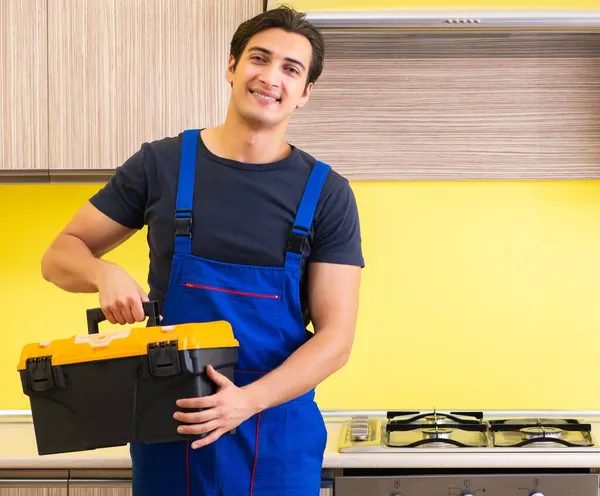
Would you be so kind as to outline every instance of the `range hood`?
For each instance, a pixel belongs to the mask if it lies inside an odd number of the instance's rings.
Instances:
[[[600,9],[573,10],[569,9],[544,10],[524,9],[507,10],[495,9],[468,9],[385,10],[358,10],[308,11],[306,18],[321,28],[371,29],[384,28],[415,28],[420,29],[439,28],[464,30],[473,29],[491,29],[576,30],[600,30]]]
[[[600,9],[545,9],[541,10],[531,9],[516,9],[512,10],[492,9],[411,9],[400,10],[381,9],[377,10],[363,10],[307,11],[307,18],[320,28],[337,29],[429,29],[438,28],[456,30],[528,30],[600,31]]]
[[[600,8],[579,8],[582,4],[580,0],[576,8],[511,8],[489,7],[467,9],[463,8],[427,8],[425,3],[423,8],[374,8],[369,6],[379,0],[366,0],[362,2],[340,0],[325,2],[325,8],[321,8],[321,2],[314,0],[268,0],[267,9],[286,4],[305,12],[308,19],[320,28],[334,31],[339,30],[406,30],[429,31],[433,30],[452,31],[486,31],[490,30],[511,31],[535,31],[600,32]],[[402,5],[403,2],[387,2],[386,5]],[[597,2],[589,2],[588,6]],[[570,4],[565,0],[564,5]]]

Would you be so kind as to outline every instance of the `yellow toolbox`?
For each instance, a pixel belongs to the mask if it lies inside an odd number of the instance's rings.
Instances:
[[[98,334],[98,324],[106,319],[100,308],[87,310],[88,333],[66,339],[28,344],[23,349],[18,367],[24,392],[30,400],[37,447],[39,455],[87,450],[103,447],[120,446],[133,441],[151,443],[180,441],[189,437],[177,433],[178,422],[173,417],[178,399],[210,395],[216,393],[216,387],[206,374],[206,366],[210,364],[222,374],[232,380],[239,345],[228,322],[189,323],[170,326],[160,326],[157,302],[144,302],[144,312],[149,319],[147,327],[125,329]]]

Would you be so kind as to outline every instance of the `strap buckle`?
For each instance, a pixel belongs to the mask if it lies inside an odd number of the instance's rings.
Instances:
[[[287,251],[295,253],[302,254],[308,239],[308,230],[302,227],[294,226],[288,238]]]
[[[185,236],[191,238],[192,236],[192,223],[191,210],[185,209],[176,210],[176,214],[174,222],[175,232],[175,236]]]

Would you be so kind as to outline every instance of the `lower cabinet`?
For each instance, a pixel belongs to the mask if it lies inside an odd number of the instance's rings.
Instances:
[[[0,470],[0,496],[68,496],[68,471],[48,471],[26,470]]]
[[[67,496],[68,492],[66,483],[60,487],[49,487],[47,483],[42,486],[37,486],[39,485],[17,482],[8,484],[4,481],[0,481],[0,496]]]
[[[70,472],[68,496],[132,496],[131,470],[71,470]]]
[[[131,483],[126,483],[124,482],[116,484],[111,481],[95,480],[97,481],[90,481],[89,483],[71,482],[69,484],[68,496],[132,496]]]
[[[0,484],[0,496],[67,496],[68,494],[66,485],[62,488],[40,487],[33,487],[30,485],[19,485],[9,486],[2,484],[3,480]]]
[[[80,470],[74,469],[61,471],[19,470],[0,470],[0,496],[132,496],[131,470]],[[320,496],[333,496],[333,474],[324,470],[321,483]]]
[[[96,487],[92,488],[79,488],[75,489],[71,488],[69,490],[69,496],[131,496],[132,492],[131,488],[121,488],[111,487],[101,488]]]
[[[131,474],[129,470],[73,470],[55,471],[33,470],[0,470],[0,496],[132,496]]]

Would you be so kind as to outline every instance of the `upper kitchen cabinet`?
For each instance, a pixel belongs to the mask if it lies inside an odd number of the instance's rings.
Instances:
[[[225,79],[230,40],[239,23],[263,11],[263,0],[80,0],[52,0],[48,5],[49,125],[49,159],[51,175],[71,175],[76,170],[102,169],[109,172],[121,164],[145,142],[176,135],[186,128],[216,125],[224,119],[229,96],[229,87]]]
[[[558,9],[561,1],[520,3],[521,9],[513,2],[451,2],[444,0],[424,2],[334,0],[295,0],[290,3],[303,11],[322,29],[325,39],[325,67],[310,96],[310,101],[291,118],[286,138],[352,180],[571,179],[600,179],[600,9],[586,0],[575,0]]]
[[[5,171],[27,170],[31,172],[41,169],[47,169],[47,73],[46,40],[47,35],[46,12],[47,0],[0,0],[0,134],[2,141],[0,148],[0,170]]]

